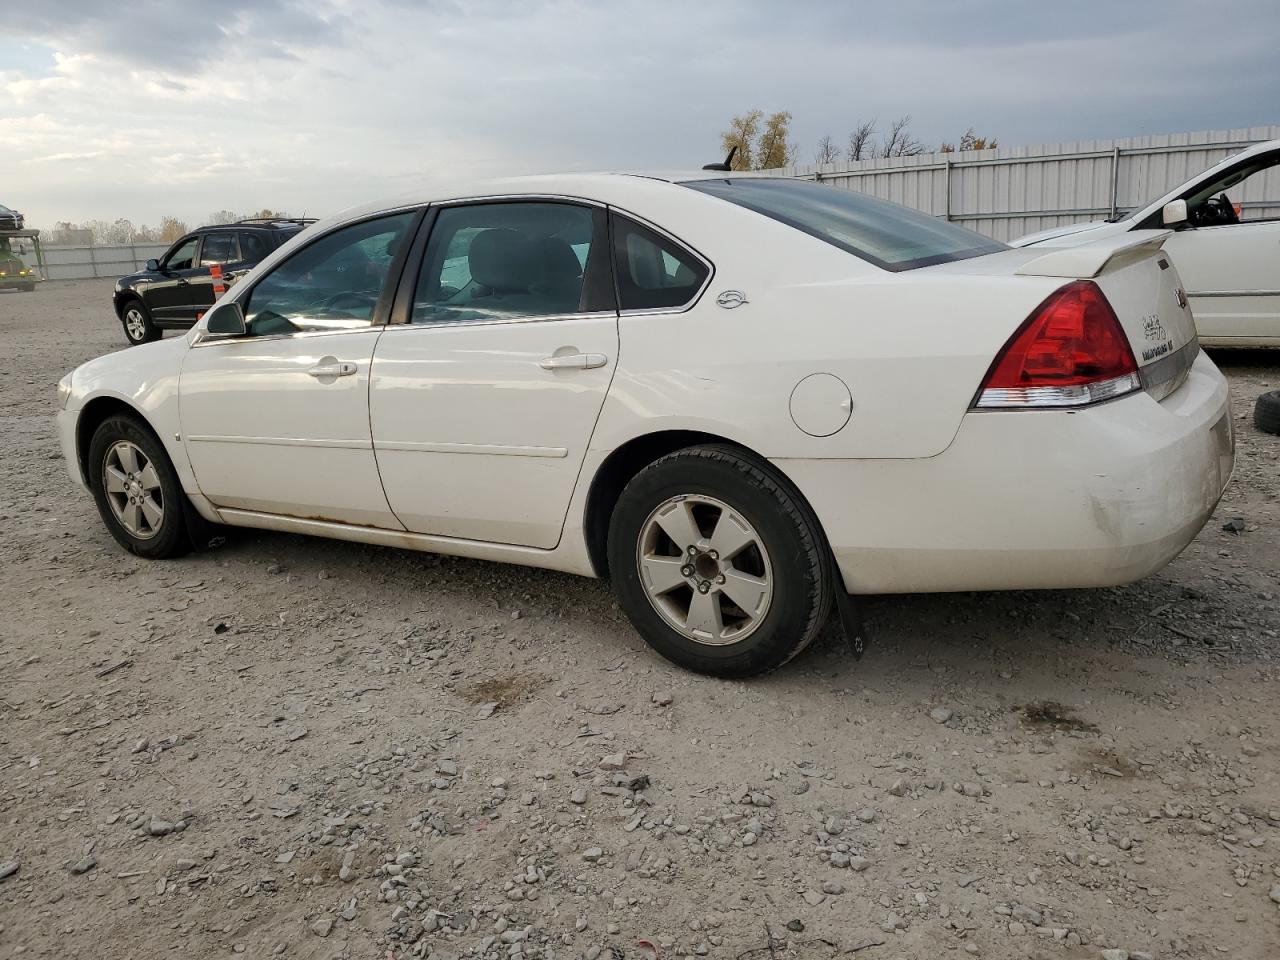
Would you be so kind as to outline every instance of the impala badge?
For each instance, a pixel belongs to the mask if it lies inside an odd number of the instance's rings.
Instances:
[[[734,309],[748,302],[746,295],[742,291],[733,289],[728,289],[719,294],[716,301],[721,308],[730,309]]]

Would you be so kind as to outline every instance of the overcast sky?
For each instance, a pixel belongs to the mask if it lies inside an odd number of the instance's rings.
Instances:
[[[928,144],[955,139],[970,125],[1008,146],[1280,122],[1280,0],[1087,0],[1050,4],[1027,0],[890,0],[834,2],[678,0],[567,2],[472,0],[190,0],[117,4],[94,0],[25,0],[6,5],[0,44],[0,202],[26,212],[31,226],[121,216],[152,225],[167,213],[198,224],[213,210],[270,208],[321,215],[437,177],[596,169],[689,167],[718,158],[718,135],[730,117],[752,107],[791,110],[799,160],[811,163],[816,140],[825,133],[842,142],[857,119],[914,116],[913,131]]]

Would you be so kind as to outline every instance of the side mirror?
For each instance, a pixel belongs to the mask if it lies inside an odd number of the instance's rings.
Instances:
[[[219,304],[208,313],[204,328],[206,337],[211,339],[230,338],[242,336],[247,332],[247,326],[243,310],[240,304],[234,301],[230,301]]]
[[[158,259],[152,258],[146,261],[145,266],[145,270],[152,272],[158,272],[160,269]]]
[[[1168,202],[1162,209],[1162,221],[1165,226],[1171,227],[1186,224],[1188,220],[1188,207],[1185,198]]]

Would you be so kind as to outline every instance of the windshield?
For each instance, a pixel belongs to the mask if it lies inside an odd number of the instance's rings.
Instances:
[[[1114,216],[1106,218],[1105,222],[1118,222],[1145,210],[1157,201],[1167,195],[1166,191],[1139,204],[1118,211]],[[1223,165],[1235,161],[1248,152],[1250,148],[1246,148],[1220,161],[1218,165]],[[1215,183],[1209,190],[1222,189]]]
[[[764,178],[731,178],[685,182],[682,186],[716,196],[790,226],[833,245],[888,271],[900,271],[980,256],[1008,249],[1005,245],[977,233],[929,215],[852,190],[799,180]]]

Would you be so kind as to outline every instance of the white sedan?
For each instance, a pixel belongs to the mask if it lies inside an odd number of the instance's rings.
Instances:
[[[1052,248],[1095,242],[1153,228],[1172,228],[1176,233],[1164,243],[1184,281],[1202,343],[1211,346],[1280,346],[1280,217],[1264,215],[1280,207],[1280,139],[1257,144],[1230,157],[1132,213],[1114,219],[1061,226],[1022,237],[1012,242],[1017,247]]]
[[[1133,581],[1161,568],[1187,545],[1215,507],[1233,466],[1227,383],[1200,349],[1175,269],[1161,249],[1168,232],[1142,231],[1063,251],[1015,250],[945,222],[850,191],[799,181],[700,173],[681,176],[569,175],[477,183],[349,212],[305,230],[232,288],[188,334],[89,361],[61,381],[60,439],[72,477],[88,487],[110,532],[125,549],[152,559],[179,555],[206,522],[301,533],[606,576],[636,628],[658,652],[694,670],[741,677],[779,666],[803,649],[851,594],[1099,586]]]

